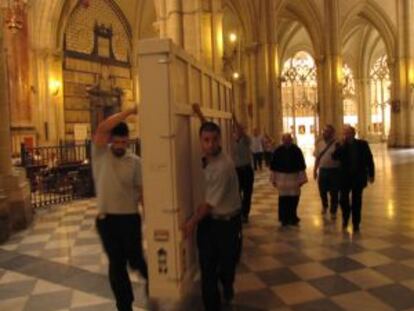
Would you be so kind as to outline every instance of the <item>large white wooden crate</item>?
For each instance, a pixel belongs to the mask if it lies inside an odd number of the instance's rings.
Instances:
[[[231,127],[231,85],[223,79],[201,65],[168,39],[142,40],[139,45],[139,72],[141,105],[139,109],[142,146],[143,176],[146,232],[150,282],[150,296],[156,298],[179,299],[192,289],[194,277],[197,271],[197,256],[195,239],[184,240],[180,227],[201,202],[203,195],[201,156],[198,133],[200,122],[192,113],[191,103],[199,103],[207,118],[221,125],[224,151],[230,152]]]

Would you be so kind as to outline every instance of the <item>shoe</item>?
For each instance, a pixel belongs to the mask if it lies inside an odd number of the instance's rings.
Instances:
[[[224,287],[223,290],[223,297],[224,301],[226,304],[230,304],[234,297],[234,291],[233,286],[228,286],[230,287]]]
[[[246,224],[250,221],[249,220],[247,216],[242,216],[242,223]]]
[[[290,223],[292,226],[299,226],[300,219],[297,219],[293,221]]]
[[[355,234],[359,234],[360,232],[360,230],[359,225],[358,227],[354,227],[353,229],[353,233]]]

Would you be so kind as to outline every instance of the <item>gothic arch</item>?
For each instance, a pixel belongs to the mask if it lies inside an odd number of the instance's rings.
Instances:
[[[274,13],[275,15],[273,28],[277,30],[277,25],[279,18],[284,17],[294,20],[302,24],[305,28],[311,39],[314,51],[313,55],[318,58],[324,54],[323,45],[324,40],[323,35],[323,28],[321,23],[322,19],[317,9],[311,0],[293,0],[287,1],[285,0],[278,6],[273,9],[275,9]]]
[[[280,37],[280,64],[282,65],[286,59],[290,57],[296,53],[302,50],[307,52],[315,58],[315,52],[313,46],[302,42],[294,45],[290,45],[291,42],[298,33],[303,29],[303,25],[299,22],[296,22],[289,31],[286,31],[284,35]],[[306,33],[308,33],[306,30],[305,28]]]
[[[32,41],[31,44],[35,49],[50,50],[54,49],[57,45],[56,44],[56,35],[58,32],[58,26],[60,17],[62,10],[67,8],[69,2],[76,2],[74,1],[55,1],[51,2],[42,0],[35,3],[30,11],[30,16],[31,26],[29,29],[31,30],[30,37]]]
[[[63,45],[64,35],[69,19],[72,15],[81,5],[78,1],[68,0],[65,3],[60,16],[58,25],[57,29],[55,47],[60,51]],[[109,6],[118,18],[124,29],[128,37],[128,42],[131,51],[132,44],[131,46],[132,40],[132,34],[131,27],[124,14],[118,5],[112,0],[102,0]]]
[[[385,12],[372,0],[365,0],[357,3],[346,15],[342,24],[340,34],[343,39],[347,38],[351,32],[353,32],[358,21],[358,17],[363,18],[378,31],[384,41],[389,59],[394,59],[396,51],[396,32],[395,27]]]
[[[299,52],[303,51],[309,54],[310,55],[315,59],[314,54],[314,52],[310,46],[305,44],[297,44],[293,46],[292,46],[285,50],[285,51],[281,58],[281,66],[283,67],[284,62],[295,55]]]
[[[62,49],[63,39],[63,35],[68,19],[74,10],[79,4],[79,0],[54,1],[36,0],[30,11],[30,20],[31,24],[30,31],[31,44],[34,49],[42,50],[59,51]],[[137,37],[136,33],[139,33],[141,24],[137,22],[137,23],[131,26],[115,0],[105,0],[111,7],[118,16],[123,24],[131,40],[136,40]],[[137,20],[139,21],[140,17],[143,13],[142,10],[145,6],[144,3],[149,2],[153,3],[156,16],[159,16],[159,10],[156,10],[155,4],[158,3],[154,0],[139,0],[137,7]]]
[[[257,11],[255,5],[250,1],[238,1],[226,0],[225,4],[237,17],[240,22],[246,42],[250,43],[255,42],[259,32],[256,22],[260,19],[258,19]]]

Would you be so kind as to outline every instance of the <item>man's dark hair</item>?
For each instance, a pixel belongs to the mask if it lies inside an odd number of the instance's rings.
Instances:
[[[200,137],[202,133],[205,132],[215,132],[221,135],[221,130],[219,126],[216,123],[208,121],[209,122],[205,122],[200,126],[199,133]]]
[[[129,130],[128,126],[125,122],[121,122],[112,129],[110,134],[111,134],[112,138],[113,136],[124,137],[128,137],[129,135]]]

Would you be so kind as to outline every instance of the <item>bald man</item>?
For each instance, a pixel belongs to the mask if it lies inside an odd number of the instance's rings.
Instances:
[[[340,203],[343,217],[343,230],[346,231],[351,213],[354,233],[358,233],[360,229],[363,190],[367,186],[368,182],[373,183],[375,175],[375,168],[372,154],[367,141],[355,138],[356,132],[352,126],[346,125],[343,129],[343,138],[341,142],[337,144],[336,149],[332,156],[333,159],[339,161],[341,165]]]

